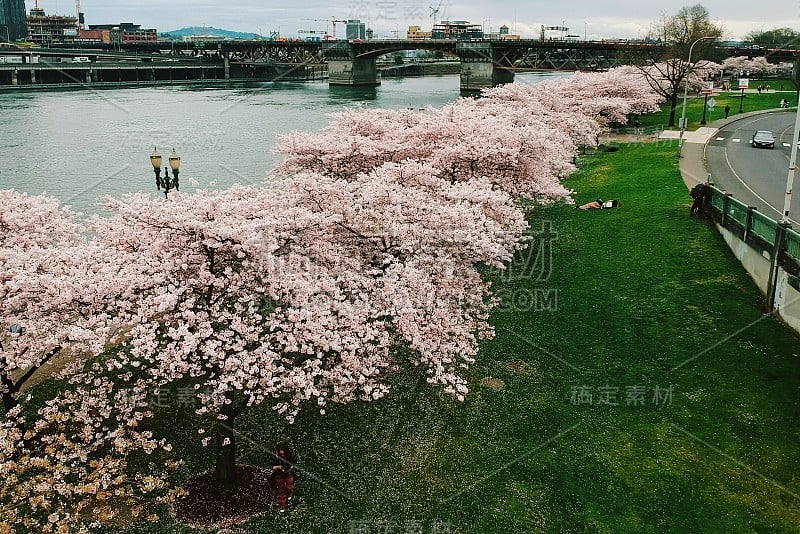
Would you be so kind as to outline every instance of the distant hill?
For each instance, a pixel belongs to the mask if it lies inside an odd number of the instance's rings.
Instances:
[[[210,27],[195,27],[187,27],[176,30],[161,33],[161,36],[168,37],[175,39],[181,39],[186,36],[211,36],[226,39],[245,39],[250,40],[259,38],[260,36],[254,33],[238,32]]]

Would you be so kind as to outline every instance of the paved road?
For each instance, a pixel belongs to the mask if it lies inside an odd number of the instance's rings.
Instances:
[[[792,132],[794,128],[795,114],[776,112],[750,117],[727,124],[710,137],[706,150],[707,167],[718,187],[732,193],[734,197],[752,206],[756,206],[761,212],[775,219],[780,219],[784,201],[786,183],[788,174]],[[777,138],[774,149],[756,149],[751,146],[750,140],[755,130],[771,130]],[[790,214],[792,221],[800,221],[800,172],[797,172]]]

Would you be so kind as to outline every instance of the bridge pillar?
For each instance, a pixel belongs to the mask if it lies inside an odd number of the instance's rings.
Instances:
[[[11,81],[12,85],[17,85],[19,84],[18,77],[18,73],[16,69],[14,69],[11,73]]]
[[[457,43],[456,52],[461,61],[460,80],[460,91],[472,92],[502,84],[514,82],[514,73],[507,53],[488,42],[472,42],[466,41]]]
[[[339,41],[323,44],[322,52],[328,66],[329,85],[346,85],[351,86],[380,85],[380,80],[374,57],[358,57],[356,51],[352,45],[346,42]]]
[[[328,65],[329,85],[349,85],[353,86],[374,85],[380,85],[379,77],[375,59],[373,58],[356,58],[348,60],[328,59]]]
[[[37,83],[36,74],[36,70],[32,69],[30,69],[31,80],[31,84],[35,84]]]
[[[224,60],[224,78],[226,79],[230,79],[230,64],[229,53],[226,49],[223,54]]]

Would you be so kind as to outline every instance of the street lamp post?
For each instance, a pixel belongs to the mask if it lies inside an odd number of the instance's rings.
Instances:
[[[163,189],[166,199],[170,190],[174,188],[175,190],[179,191],[179,180],[180,158],[174,148],[168,159],[169,167],[164,166],[164,177],[161,176],[161,167],[163,160],[162,156],[158,152],[155,146],[154,151],[150,158],[156,180],[157,191]],[[169,174],[170,169],[172,170],[172,178]]]
[[[678,156],[681,158],[684,133],[686,128],[686,108],[688,88],[688,80],[684,80],[684,89],[682,111],[680,122],[680,132],[678,146]],[[691,70],[691,59],[693,47],[701,40],[716,38],[712,36],[702,36],[695,40],[690,46],[688,57],[688,62],[686,78]]]
[[[749,79],[749,71],[740,71],[739,74],[740,88],[741,92],[740,97],[740,102],[739,113],[743,113],[743,100],[745,91],[745,87],[741,85],[741,81],[743,78],[743,76],[747,76]]]
[[[708,100],[708,96],[707,92],[704,96],[704,101],[703,114],[700,123],[701,125],[705,125],[707,123],[706,119],[706,115]]]
[[[790,160],[783,211],[781,222],[783,224],[788,224],[792,194],[793,184],[795,176],[798,147],[798,133],[800,133],[800,104],[797,108],[794,130],[791,140],[792,147],[790,153]]]

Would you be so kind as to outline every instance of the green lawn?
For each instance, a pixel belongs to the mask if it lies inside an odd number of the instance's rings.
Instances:
[[[506,302],[493,317],[498,336],[485,344],[469,375],[472,391],[462,404],[427,386],[422,375],[397,376],[392,396],[382,401],[328,409],[326,417],[308,409],[292,426],[285,425],[264,405],[239,420],[241,462],[266,466],[270,447],[283,436],[292,440],[301,456],[304,475],[298,483],[297,502],[286,517],[270,511],[241,527],[243,532],[435,532],[482,533],[556,532],[790,532],[800,526],[800,422],[798,338],[780,323],[759,313],[760,294],[710,225],[689,217],[690,198],[676,168],[674,143],[622,145],[619,152],[583,156],[578,171],[568,182],[580,204],[598,197],[620,199],[622,208],[584,212],[562,204],[534,210],[530,219],[532,230],[551,226],[552,262],[516,261],[508,274],[489,273]],[[200,447],[191,409],[174,407],[161,410],[155,431],[172,439],[176,455],[187,460],[174,482],[213,465],[214,449]],[[159,522],[127,526],[119,532],[175,533],[195,531],[174,525],[165,514]],[[573,390],[591,394],[591,402],[578,403]],[[644,391],[635,403],[627,402],[636,387]],[[654,398],[655,389],[671,392],[671,398]]]
[[[779,108],[781,99],[787,99],[793,107],[798,103],[792,82],[785,80],[770,80],[766,81],[750,80],[750,87],[754,88],[761,83],[769,83],[773,89],[769,92],[759,93],[746,93],[742,99],[740,91],[734,90],[713,95],[716,105],[713,109],[706,109],[706,119],[707,123],[724,117],[724,109],[726,104],[731,107],[729,117],[737,116],[741,105],[743,113],[768,109]],[[704,100],[702,96],[689,95],[687,99],[686,112],[688,130],[695,130],[701,126],[700,122],[703,114]],[[662,104],[660,112],[638,117],[640,124],[644,127],[660,125],[667,127],[669,116],[669,108],[668,104]],[[681,115],[683,101],[681,96],[678,101],[675,118],[676,126]],[[785,91],[778,90],[782,83]]]

